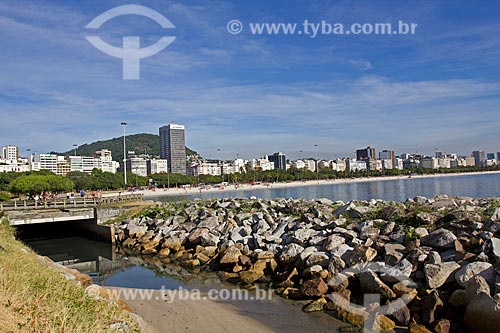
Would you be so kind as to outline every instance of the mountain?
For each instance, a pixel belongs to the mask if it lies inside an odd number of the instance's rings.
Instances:
[[[135,151],[136,154],[141,154],[146,153],[152,156],[159,156],[159,135],[157,135],[142,133],[143,134],[126,135],[126,147],[127,151]],[[120,161],[123,159],[123,137],[120,137],[112,139],[85,144],[77,147],[77,154],[83,156],[93,156],[97,150],[106,149],[112,151],[113,160]],[[196,155],[196,152],[186,147],[186,155]],[[68,155],[74,155],[74,149],[61,154]]]

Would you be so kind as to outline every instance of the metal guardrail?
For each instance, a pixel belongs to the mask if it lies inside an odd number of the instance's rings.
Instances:
[[[0,202],[0,211],[25,210],[48,209],[82,208],[95,207],[104,204],[132,201],[138,201],[143,200],[143,193],[134,193],[128,194],[108,196],[98,198],[78,197],[67,199],[69,198],[59,198],[34,201],[36,200],[15,200],[7,202]]]

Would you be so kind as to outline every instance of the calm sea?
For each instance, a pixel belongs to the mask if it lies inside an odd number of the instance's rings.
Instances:
[[[392,201],[403,201],[418,195],[430,197],[440,194],[447,194],[453,196],[465,196],[477,198],[486,197],[500,197],[500,174],[473,174],[467,175],[426,178],[402,178],[395,180],[384,180],[367,182],[311,185],[283,188],[258,189],[245,191],[225,190],[218,192],[208,192],[200,194],[181,196],[166,196],[150,197],[150,199],[160,201],[187,200],[195,198],[247,198],[253,196],[263,198],[274,198],[278,197],[291,198],[302,198],[306,199],[325,198],[342,201],[380,199]]]

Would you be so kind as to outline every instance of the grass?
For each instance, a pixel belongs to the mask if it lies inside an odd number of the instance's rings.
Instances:
[[[135,203],[123,204],[118,205],[118,204],[106,206],[105,208],[122,207],[130,207],[128,210],[114,218],[102,224],[105,225],[110,225],[116,223],[120,223],[138,215],[140,215],[139,213],[155,205],[154,203],[146,201],[138,203],[136,201]]]
[[[7,223],[1,222],[0,228],[0,331],[5,332],[105,332],[110,331],[109,326],[114,323],[124,322],[134,331],[138,331],[136,322],[115,303],[96,299],[86,296],[83,288],[68,280],[58,271],[48,268],[41,263],[36,254],[14,239],[14,231]]]

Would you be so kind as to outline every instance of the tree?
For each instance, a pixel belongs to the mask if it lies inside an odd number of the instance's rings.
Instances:
[[[33,174],[19,177],[12,181],[9,186],[9,192],[16,194],[28,194],[30,198],[37,194],[46,191],[59,192],[72,190],[74,187],[74,183],[70,179],[59,176],[53,175],[37,175]]]

